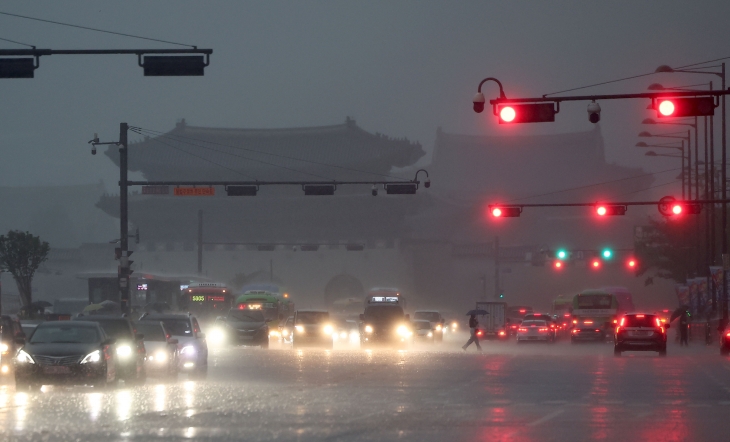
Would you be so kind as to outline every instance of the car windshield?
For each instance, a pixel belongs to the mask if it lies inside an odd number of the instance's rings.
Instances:
[[[524,326],[546,326],[546,322],[545,321],[537,320],[533,320],[529,321],[523,321],[521,325]]]
[[[629,327],[657,327],[656,316],[652,315],[632,315],[630,316],[626,316],[624,322],[624,326]]]
[[[415,323],[415,328],[418,330],[425,330],[430,329],[430,323],[428,322],[424,322],[418,321],[416,322]]]
[[[163,327],[158,323],[136,323],[136,329],[137,333],[144,335],[144,341],[149,341],[162,342],[166,341],[166,338]]]
[[[81,326],[72,324],[67,322],[63,324],[44,325],[37,327],[30,340],[30,344],[55,343],[75,343],[88,344],[95,343],[100,341],[100,337],[96,328],[88,326]]]
[[[368,318],[378,320],[385,320],[397,318],[402,318],[404,315],[403,309],[399,306],[388,306],[384,305],[382,306],[370,306],[366,307],[364,315]]]
[[[296,321],[297,324],[318,324],[327,321],[329,318],[329,312],[303,312],[299,311],[301,312],[297,312]]]
[[[414,319],[427,320],[433,322],[438,321],[440,316],[438,312],[415,312]]]
[[[161,320],[169,333],[175,336],[192,336],[192,330],[189,319],[180,319],[163,319]]]
[[[108,336],[117,339],[132,339],[132,332],[126,319],[97,319],[89,318],[88,320],[99,323],[99,324]]]
[[[240,322],[265,322],[264,314],[259,310],[243,310],[231,309],[228,314],[228,319]]]

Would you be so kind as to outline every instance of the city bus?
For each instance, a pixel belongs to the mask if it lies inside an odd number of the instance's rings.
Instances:
[[[596,290],[585,290],[573,297],[572,308],[573,327],[571,331],[571,342],[574,343],[582,341],[604,341],[608,338],[612,338],[613,334],[612,332],[619,310],[618,302],[616,296],[604,289]]]
[[[183,290],[180,300],[181,307],[201,319],[214,319],[218,316],[225,315],[233,304],[233,294],[224,283],[191,283],[188,287]]]
[[[261,310],[267,322],[274,322],[277,326],[279,321],[285,319],[289,316],[293,315],[295,308],[294,304],[289,298],[287,293],[282,294],[270,290],[256,289],[251,290],[247,290],[236,298],[234,307],[243,310],[247,309],[252,310]]]
[[[372,302],[382,302],[386,298],[397,298],[397,302],[405,311],[406,305],[406,301],[402,294],[400,290],[396,288],[392,288],[374,287],[376,288],[371,288],[368,292],[366,300],[366,304]]]

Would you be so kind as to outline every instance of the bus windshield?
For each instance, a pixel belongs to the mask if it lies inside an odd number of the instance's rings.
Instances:
[[[580,294],[576,296],[575,302],[575,306],[579,309],[608,309],[612,308],[613,295],[608,294]]]
[[[384,305],[380,306],[371,305],[366,308],[364,314],[367,318],[378,320],[388,320],[394,318],[398,318],[403,317],[404,313],[402,308],[399,306],[388,305]]]

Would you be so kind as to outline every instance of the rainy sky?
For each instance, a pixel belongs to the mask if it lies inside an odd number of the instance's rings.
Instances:
[[[0,110],[0,186],[28,186],[103,182],[113,190],[118,172],[104,155],[90,156],[87,143],[97,131],[103,140],[116,140],[120,121],[163,132],[171,129],[179,118],[198,126],[265,128],[340,124],[350,115],[366,130],[419,141],[431,151],[437,127],[456,133],[553,133],[590,130],[584,103],[563,105],[555,123],[501,128],[489,114],[475,115],[470,106],[479,80],[490,75],[502,80],[508,97],[534,96],[650,72],[663,63],[676,66],[730,56],[730,1],[598,2],[572,1],[449,2],[443,1],[162,1],[40,1],[4,0],[1,11],[212,48],[214,53],[203,78],[144,78],[135,56],[43,56],[34,79],[0,80]],[[0,15],[0,37],[51,49],[172,48],[181,47],[76,29]],[[644,101],[600,102],[608,162],[642,166],[648,170],[663,170],[676,165],[673,159],[647,159],[635,145],[643,117],[652,117]],[[651,82],[678,87],[720,79],[706,75],[662,74],[580,91],[574,93],[642,93]],[[491,84],[484,89],[488,97],[496,97],[497,90]],[[23,48],[0,40],[0,49]]]

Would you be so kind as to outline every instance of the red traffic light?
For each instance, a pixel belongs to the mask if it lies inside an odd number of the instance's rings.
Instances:
[[[490,213],[494,217],[519,217],[521,213],[522,208],[518,206],[489,206]]]
[[[675,204],[671,206],[671,211],[673,215],[679,215],[683,212],[683,208],[682,205],[679,204]]]
[[[531,104],[506,104],[498,107],[497,114],[500,124],[525,123],[548,122],[554,122],[556,110],[553,103],[535,103]]]
[[[554,268],[558,269],[562,269],[563,265],[564,265],[560,260],[556,260],[554,263]]]
[[[601,261],[598,259],[593,259],[591,262],[590,266],[594,269],[599,269],[601,265]]]
[[[626,214],[627,207],[622,205],[606,205],[600,204],[595,206],[595,211],[598,216],[621,216]]]
[[[627,267],[631,268],[629,269],[634,269],[636,268],[638,264],[636,260],[637,259],[631,258],[627,260]]]
[[[668,204],[659,204],[659,210],[662,215],[669,217],[684,215],[696,215],[701,213],[702,208],[702,204],[690,203],[675,203]]]
[[[655,108],[657,111],[657,116],[663,118],[670,117],[713,116],[715,106],[713,97],[693,97],[691,98],[659,98],[655,104]]]

